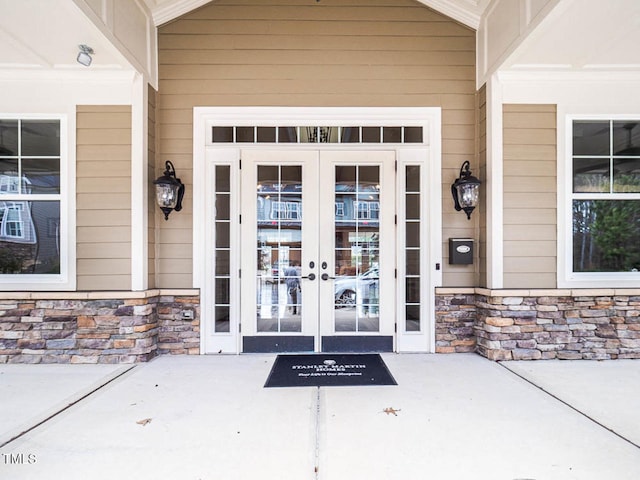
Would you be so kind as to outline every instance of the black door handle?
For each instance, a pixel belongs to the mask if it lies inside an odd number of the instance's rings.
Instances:
[[[315,280],[316,276],[314,273],[311,273],[307,276],[300,277],[303,279],[308,279],[312,281]]]
[[[329,273],[324,273],[321,275],[321,279],[325,281],[331,279],[335,279],[335,277],[332,277],[327,274]]]

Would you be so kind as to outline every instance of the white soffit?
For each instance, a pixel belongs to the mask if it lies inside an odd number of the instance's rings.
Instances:
[[[547,16],[539,26],[527,37],[502,66],[501,71],[640,71],[640,0],[617,0],[613,1],[593,0],[572,0],[563,2]]]
[[[421,3],[465,25],[477,30],[479,25],[481,16],[488,4],[490,0],[416,0]],[[213,0],[144,0],[152,14],[155,25],[158,26],[171,21],[179,17],[212,1]]]
[[[126,69],[128,64],[122,55],[115,48],[72,2],[65,0],[0,0],[0,69],[43,70],[59,69],[64,70],[88,70],[83,66],[77,63],[76,58],[79,51],[78,44],[85,44],[93,48],[94,52],[91,70],[119,70]]]

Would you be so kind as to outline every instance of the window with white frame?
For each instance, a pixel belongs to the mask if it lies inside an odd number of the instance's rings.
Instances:
[[[283,220],[301,220],[301,203],[297,202],[277,201],[272,202],[271,219],[274,220],[280,219]]]
[[[61,274],[61,259],[59,230],[52,236],[48,225],[53,224],[60,225],[61,207],[61,119],[0,119],[0,275],[21,276],[44,275],[48,277]]]
[[[574,273],[635,272],[640,270],[640,191],[640,120],[620,120],[616,119],[602,120],[577,119],[572,122],[572,180],[571,197],[572,231],[572,269]]]

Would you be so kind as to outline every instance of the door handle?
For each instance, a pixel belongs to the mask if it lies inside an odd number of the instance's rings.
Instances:
[[[315,280],[316,276],[314,273],[311,273],[307,276],[300,277],[303,279],[308,279],[312,281]]]
[[[326,281],[330,279],[335,279],[335,277],[330,276],[326,273],[324,273],[321,275],[321,279],[324,281]]]

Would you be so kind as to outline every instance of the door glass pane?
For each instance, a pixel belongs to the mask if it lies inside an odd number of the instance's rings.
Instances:
[[[334,231],[335,243],[334,319],[335,332],[379,332],[379,244],[380,174],[378,166],[335,166],[336,181],[334,194],[335,204]]]
[[[257,289],[257,300],[256,319],[258,332],[301,332],[301,316],[302,294],[300,287],[300,261],[302,257],[302,166],[258,166],[257,203],[257,256],[258,262],[256,275]]]
[[[215,245],[215,301],[214,312],[215,320],[214,333],[230,333],[230,278],[231,271],[230,260],[231,256],[230,237],[231,224],[230,219],[230,166],[219,165],[215,167],[215,223],[216,240]]]
[[[421,252],[420,245],[421,200],[420,179],[420,166],[405,166],[405,234],[405,296],[404,300],[405,306],[405,332],[421,332],[420,301]]]

